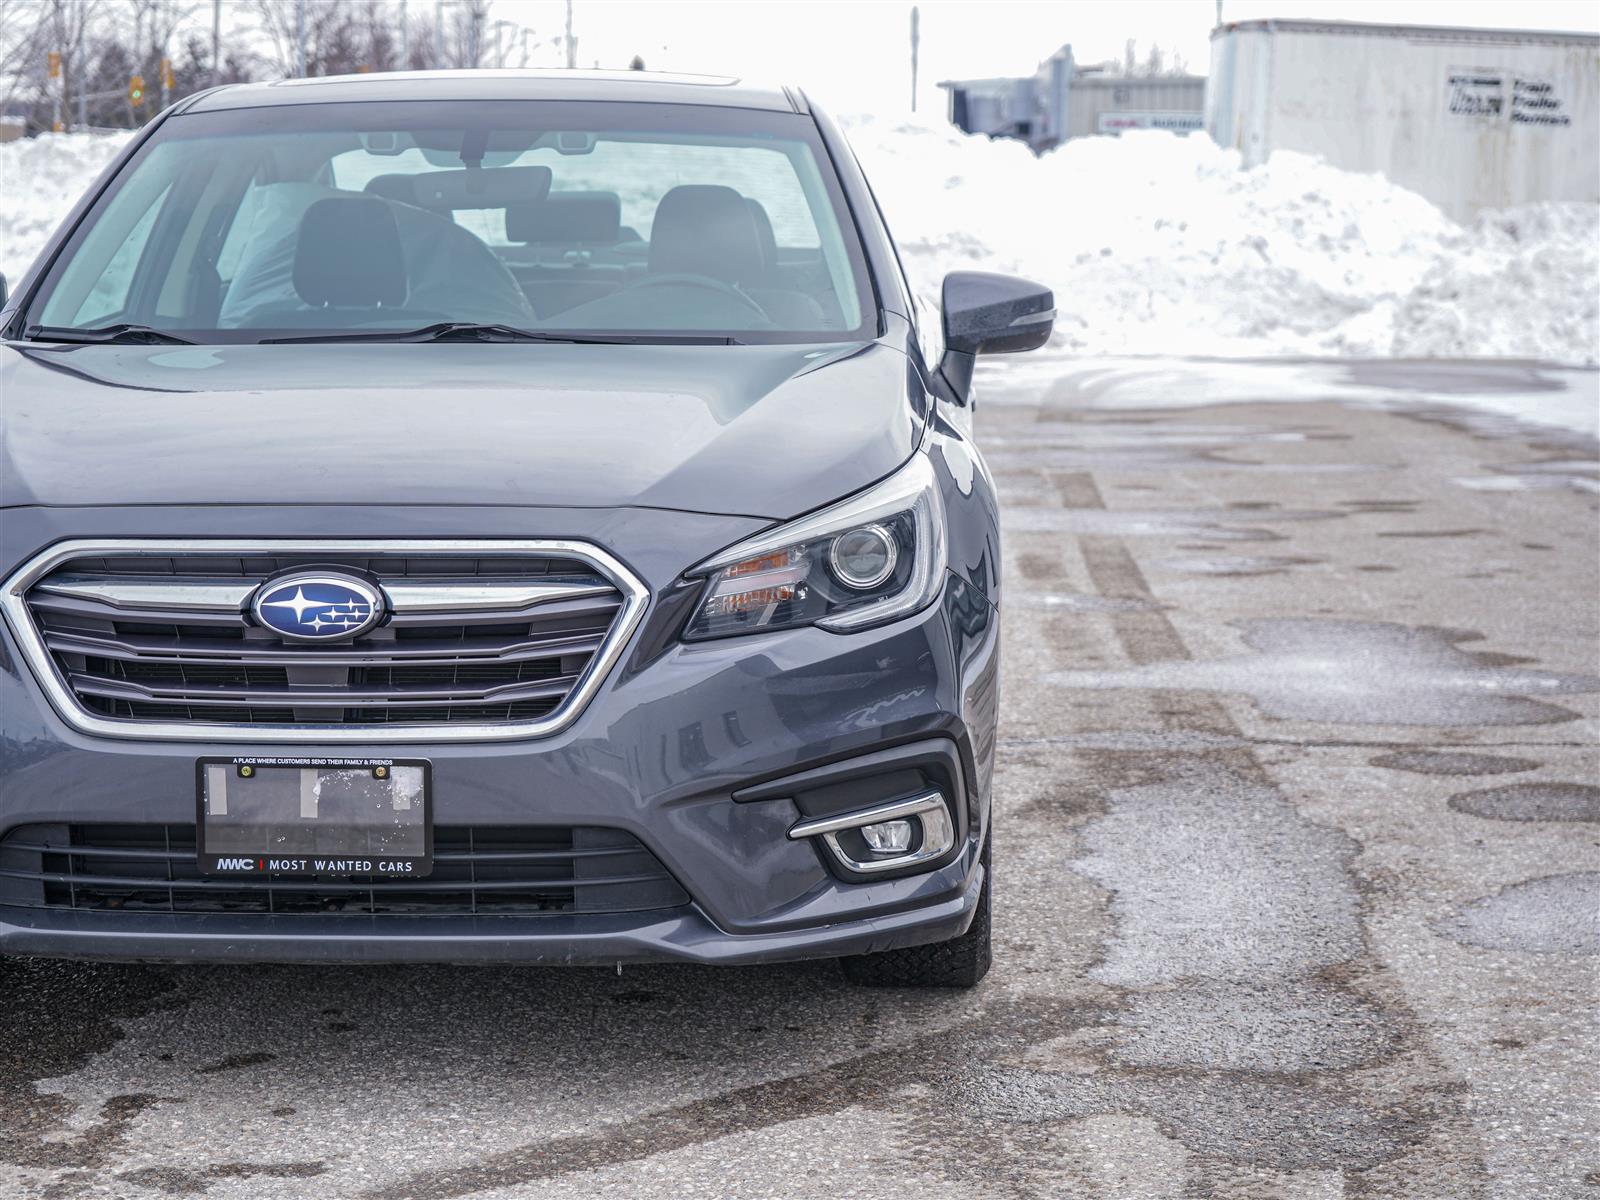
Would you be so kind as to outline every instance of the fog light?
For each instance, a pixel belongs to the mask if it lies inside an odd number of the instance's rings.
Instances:
[[[903,853],[910,849],[912,838],[912,826],[909,820],[891,820],[861,827],[861,832],[866,843],[875,853]]]
[[[851,872],[865,875],[907,869],[935,862],[956,847],[956,832],[949,807],[938,790],[856,811],[803,821],[789,829],[787,835],[791,840],[819,837],[836,860]],[[873,856],[863,859],[859,850],[847,849],[840,837],[847,832],[852,848],[864,844]]]

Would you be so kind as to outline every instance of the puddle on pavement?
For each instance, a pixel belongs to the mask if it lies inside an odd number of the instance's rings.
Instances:
[[[1193,1153],[1224,1162],[1240,1162],[1287,1171],[1327,1168],[1360,1170],[1373,1168],[1403,1153],[1421,1137],[1431,1119],[1413,1106],[1376,1104],[1358,1089],[1351,1075],[1298,1077],[1275,1075],[1225,1074],[1085,1075],[1001,1067],[954,1082],[952,1089],[963,1113],[981,1112],[986,1119],[1019,1122],[1053,1122],[1111,1112],[1147,1114]]]
[[[1170,990],[1139,993],[1117,1023],[1129,1032],[1112,1051],[1113,1059],[1131,1065],[1283,1073],[1350,1068],[1386,1059],[1396,1051],[1400,1037],[1378,1005],[1343,990],[1313,982],[1285,982],[1268,986],[1228,981],[1204,980]]]
[[[1390,753],[1371,758],[1371,765],[1383,768],[1428,775],[1469,776],[1515,773],[1536,769],[1543,764],[1531,759],[1467,752],[1435,751],[1417,750]]]
[[[41,1080],[74,1072],[112,1048],[123,1036],[120,1023],[170,1004],[176,1005],[174,974],[162,968],[25,959],[0,960],[0,1050],[0,1161],[34,1169],[65,1170],[96,1167],[113,1158],[137,1115],[164,1099],[138,1090],[98,1096],[93,1104],[80,1105],[36,1087]]]
[[[1326,561],[1318,558],[1291,556],[1242,556],[1178,557],[1157,560],[1154,565],[1173,572],[1214,576],[1253,576],[1284,573],[1294,567],[1319,563]]]
[[[1566,782],[1525,782],[1458,794],[1448,800],[1449,807],[1456,811],[1492,820],[1519,822],[1577,822],[1600,823],[1600,786]]]
[[[1356,893],[1343,865],[1357,847],[1346,835],[1310,823],[1272,789],[1248,781],[1205,759],[1194,759],[1161,783],[1115,790],[1108,794],[1106,814],[1090,823],[1082,833],[1086,856],[1073,862],[1073,869],[1108,888],[1116,931],[1091,975],[1104,982],[1126,986],[1146,986],[1192,978],[1250,981],[1292,977],[1357,956],[1362,948]]]
[[[1504,888],[1498,893],[1467,904],[1456,916],[1436,922],[1436,931],[1463,944],[1490,950],[1592,955],[1600,953],[1600,872],[1583,872],[1538,878]]]
[[[1437,727],[1546,724],[1576,719],[1576,714],[1549,701],[1557,696],[1600,693],[1600,677],[1506,666],[1505,656],[1464,650],[1458,644],[1480,639],[1474,632],[1384,623],[1289,619],[1236,622],[1251,654],[1212,660],[1176,660],[1112,670],[1070,670],[1049,674],[1046,681],[1058,686],[1093,689],[1199,690],[1248,695],[1265,714],[1282,719],[1341,724]]]
[[[958,1067],[952,1089],[960,1106],[999,1121],[1039,1124],[1110,1112],[1152,1116],[1166,1133],[1195,1154],[1283,1170],[1336,1166],[1347,1170],[1377,1166],[1416,1145],[1440,1113],[1390,1087],[1376,1104],[1357,1067],[1389,1068],[1407,1054],[1404,1025],[1378,1003],[1340,982],[1347,965],[1365,955],[1358,894],[1348,868],[1359,847],[1347,835],[1307,819],[1275,789],[1241,775],[1207,754],[1162,756],[1159,781],[1108,790],[1103,811],[1080,828],[1083,852],[1070,866],[1107,889],[1113,926],[1091,978],[1128,991],[1123,1005],[1104,1015],[1091,1038],[1038,1047],[1028,1065]]]

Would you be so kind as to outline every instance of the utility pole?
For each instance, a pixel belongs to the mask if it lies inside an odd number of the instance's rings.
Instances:
[[[917,87],[919,32],[919,8],[914,4],[911,9],[910,20],[911,68],[911,111],[915,113],[917,105]]]
[[[435,67],[442,69],[447,65],[445,59],[445,39],[444,0],[436,0],[436,30]]]
[[[84,25],[80,20],[76,40],[76,49],[73,62],[73,67],[77,82],[76,86],[78,115],[77,125],[80,130],[87,128],[87,65],[84,59]]]
[[[211,75],[211,86],[217,86],[220,81],[220,38],[221,16],[221,0],[213,0],[212,56],[213,60]]]
[[[569,69],[575,69],[577,60],[576,40],[573,34],[573,0],[566,0],[565,11],[566,18],[565,31],[566,66]]]
[[[407,5],[406,0],[400,0],[399,11],[401,42],[400,65],[402,70],[409,69],[409,31],[407,19]]]
[[[304,78],[306,74],[305,13],[305,6],[306,0],[296,0],[296,69],[295,74],[297,78]]]

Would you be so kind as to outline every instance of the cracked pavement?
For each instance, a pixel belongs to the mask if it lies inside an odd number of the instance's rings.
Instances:
[[[1118,375],[1115,404],[1089,369],[989,371],[977,424],[1006,506],[1005,689],[996,795],[995,972],[972,994],[852,990],[828,962],[753,969],[526,970],[475,968],[181,967],[16,961],[0,964],[0,1194],[33,1200],[179,1196],[229,1198],[894,1197],[943,1193],[1003,1197],[1579,1198],[1600,1195],[1600,750],[1600,566],[1595,442],[1422,402],[1372,405],[1287,384],[1275,400],[1265,364],[1236,403],[1212,378],[1203,403],[1169,404],[1191,367],[1166,362],[1141,392],[1138,363]],[[1506,393],[1536,369],[1449,364],[1450,388]],[[1538,386],[1595,389],[1594,372],[1551,372]],[[1428,364],[1406,364],[1396,394],[1428,385]]]

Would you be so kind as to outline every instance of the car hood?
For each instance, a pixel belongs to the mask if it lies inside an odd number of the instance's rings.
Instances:
[[[296,346],[29,346],[12,343],[0,350],[0,505],[415,503],[609,507],[642,506],[784,519],[868,485],[904,462],[916,445],[922,420],[908,393],[908,359],[884,344],[725,346],[505,344],[339,344]]]

